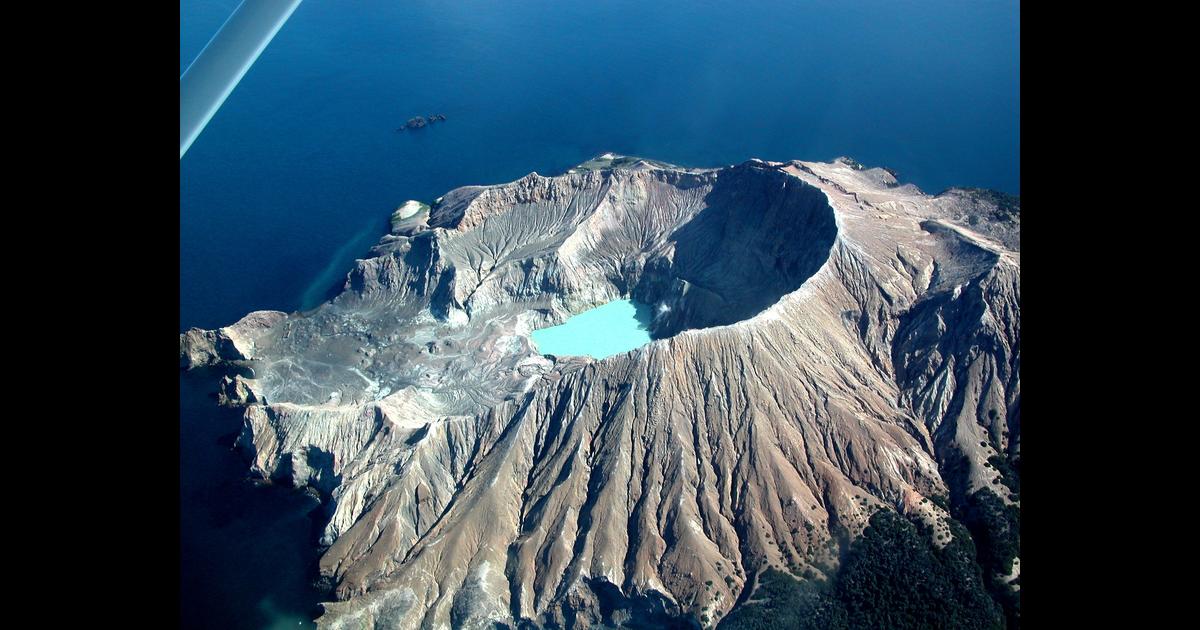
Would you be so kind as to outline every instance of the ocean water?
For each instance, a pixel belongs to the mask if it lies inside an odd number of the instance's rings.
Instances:
[[[388,214],[406,199],[430,200],[459,185],[507,182],[533,171],[552,175],[605,151],[645,156],[691,166],[719,166],[756,158],[826,160],[846,154],[868,165],[886,165],[930,193],[958,184],[1020,193],[1019,2],[990,0],[860,1],[712,0],[505,1],[501,0],[305,0],[180,162],[180,328],[225,326],[252,309],[294,310],[318,303],[387,227]],[[263,499],[270,489],[240,489],[214,495],[227,502],[247,502],[219,529],[201,518],[182,527],[185,610],[222,609],[198,627],[263,628],[273,619],[306,618],[311,597],[301,591],[312,562],[299,548],[275,543],[307,539],[307,506]],[[237,5],[238,0],[180,0],[180,69],[181,73]],[[181,441],[183,470],[198,486],[227,483],[238,466],[195,466],[188,457],[226,459],[228,447],[200,437]],[[211,400],[201,397],[181,411],[181,436],[195,435],[193,424],[211,423]],[[231,556],[231,549],[260,549],[253,572],[211,559]],[[443,112],[449,120],[415,132],[394,131],[409,117]],[[236,598],[223,583],[238,585]]]
[[[651,336],[647,328],[653,317],[651,307],[631,300],[616,300],[572,316],[562,324],[533,331],[531,336],[539,351],[544,354],[561,355],[585,355],[600,359],[632,350],[651,341]]]
[[[180,627],[233,629],[298,628],[307,626],[320,596],[310,585],[316,573],[319,502],[308,495],[283,487],[260,487],[245,480],[246,463],[229,447],[241,424],[240,416],[232,411],[217,408],[210,394],[214,374],[185,374],[180,378]]]

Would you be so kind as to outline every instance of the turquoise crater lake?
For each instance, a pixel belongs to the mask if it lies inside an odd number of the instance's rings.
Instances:
[[[652,320],[652,311],[650,306],[627,300],[616,300],[573,316],[560,325],[532,331],[531,337],[541,353],[555,355],[585,355],[600,359],[631,350],[652,341],[648,327]]]

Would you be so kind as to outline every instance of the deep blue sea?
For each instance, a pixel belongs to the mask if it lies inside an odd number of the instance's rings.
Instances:
[[[958,184],[1020,193],[1019,2],[976,0],[883,1],[691,0],[305,0],[180,162],[180,329],[226,325],[254,309],[294,310],[317,302],[385,230],[389,213],[406,199],[430,200],[456,186],[510,181],[530,172],[557,173],[602,152],[639,155],[691,166],[719,166],[752,158],[826,160],[841,155],[892,169],[930,193]],[[280,596],[281,582],[302,590],[297,574],[311,568],[311,558],[297,551],[309,534],[295,512],[312,506],[254,498],[267,489],[215,494],[279,508],[280,512],[247,507],[226,519],[184,527],[184,613],[221,609],[193,625],[262,628],[273,619],[306,615],[313,599],[300,591]],[[213,451],[183,459],[183,489],[203,493],[229,480],[228,450],[188,424],[218,423],[198,404],[181,408],[182,448]],[[180,0],[180,69],[181,73],[237,5],[237,0]],[[443,112],[449,120],[415,132],[394,132],[409,117]],[[244,548],[271,547],[254,559],[256,571],[239,570],[231,536]]]

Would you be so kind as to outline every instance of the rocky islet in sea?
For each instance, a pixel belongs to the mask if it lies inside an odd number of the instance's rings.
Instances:
[[[402,126],[396,129],[397,133],[402,131],[420,129],[438,122],[444,122],[447,117],[443,114],[432,114],[427,117],[421,116],[416,116],[410,119]]]

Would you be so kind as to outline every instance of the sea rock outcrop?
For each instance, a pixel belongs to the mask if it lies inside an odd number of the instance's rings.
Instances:
[[[555,178],[531,174],[507,185],[463,187],[393,220],[393,229],[350,271],[340,295],[308,314],[258,312],[229,327],[180,335],[181,365],[227,367],[221,400],[246,409],[239,443],[256,474],[320,491],[328,506],[321,569],[336,597],[318,623],[324,627],[463,628],[523,625],[577,627],[632,624],[713,626],[753,590],[755,576],[769,567],[811,580],[836,572],[840,550],[860,535],[874,511],[895,510],[935,526],[951,516],[945,508],[983,491],[1004,505],[1020,505],[1003,471],[1020,462],[1020,243],[995,198],[963,189],[932,197],[884,172],[841,160],[830,163],[752,161],[721,169],[690,169],[607,153]],[[528,332],[623,296],[654,305],[653,343],[604,360],[540,355]]]
[[[404,125],[396,129],[397,132],[408,130],[420,129],[437,122],[442,122],[446,120],[445,114],[432,114],[427,117],[423,116],[416,116],[407,120]]]

